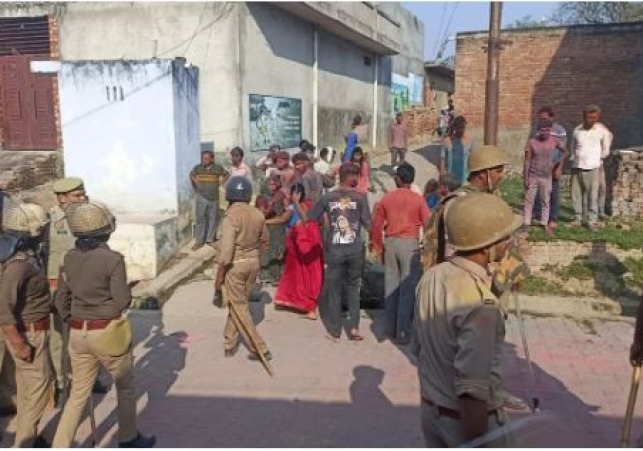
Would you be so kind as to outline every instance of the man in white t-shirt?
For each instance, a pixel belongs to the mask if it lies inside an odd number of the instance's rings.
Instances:
[[[583,112],[583,123],[575,128],[573,132],[572,149],[571,157],[573,162],[572,183],[572,201],[575,212],[575,220],[571,225],[578,226],[585,223],[591,231],[597,231],[600,227],[598,221],[599,208],[598,203],[603,161],[609,154],[612,138],[612,134],[605,125],[598,122],[601,112],[600,108],[596,105],[588,105]]]

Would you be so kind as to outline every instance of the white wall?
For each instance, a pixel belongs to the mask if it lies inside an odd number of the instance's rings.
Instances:
[[[219,2],[200,3],[191,2],[67,2],[59,19],[59,26],[61,58],[65,60],[105,60],[165,58],[185,57],[187,62],[200,68],[200,83],[201,141],[214,141],[218,151],[237,144],[241,138],[240,119],[241,115],[238,52],[239,29],[237,19],[237,9],[243,3]]]
[[[117,213],[178,214],[176,150],[171,62],[158,60],[143,62],[63,62],[59,76],[60,102],[66,176],[79,176],[84,178],[90,197],[106,202]],[[116,85],[119,101],[107,100],[106,88],[110,89],[110,100]],[[119,100],[121,87],[124,95],[124,101]]]

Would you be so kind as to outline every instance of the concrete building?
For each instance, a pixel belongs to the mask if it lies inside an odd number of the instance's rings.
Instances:
[[[240,144],[251,160],[273,143],[292,148],[305,138],[321,146],[342,147],[353,117],[358,113],[369,126],[367,147],[384,146],[395,109],[423,104],[423,24],[398,3],[274,2],[98,2],[20,3],[0,4],[0,143],[4,152],[53,151],[64,164],[64,173],[84,177],[94,198],[107,202],[132,228],[117,240],[134,249],[145,248],[146,257],[134,251],[127,267],[139,264],[140,278],[152,278],[185,240],[191,191],[187,183],[189,169],[198,162],[198,148],[213,148],[227,161],[227,150]],[[177,106],[186,99],[176,97],[177,68],[186,64],[199,69],[198,97],[190,97],[186,111],[177,116]],[[60,76],[30,70],[33,62],[40,61],[63,61]],[[96,146],[88,146],[90,133],[95,137]],[[132,175],[132,168],[140,168],[139,178]],[[135,244],[143,235],[148,245]],[[164,161],[168,167],[159,168],[155,161]],[[135,97],[126,95],[132,90],[139,92]]]
[[[58,75],[65,169],[70,174],[82,174],[91,198],[105,202],[116,214],[118,227],[109,244],[125,256],[130,280],[153,279],[164,264],[191,238],[191,205],[194,195],[187,175],[199,158],[199,110],[198,69],[186,66],[182,60],[158,60],[142,61],[98,61],[64,62],[53,68],[51,63],[32,62],[36,72],[55,70]]]
[[[438,115],[442,109],[447,108],[449,94],[453,94],[455,87],[455,70],[449,67],[441,64],[427,63],[424,66],[425,76],[426,76],[424,96],[424,106],[435,110]]]
[[[8,18],[14,24],[21,19],[47,16],[49,24],[48,42],[39,42],[40,51],[51,57],[69,61],[80,60],[133,60],[182,57],[200,69],[201,142],[221,152],[238,144],[249,150],[264,150],[274,140],[288,146],[306,137],[321,145],[340,146],[354,114],[360,114],[370,125],[370,144],[375,146],[381,143],[392,114],[390,85],[393,76],[402,76],[411,88],[408,96],[422,104],[422,60],[424,31],[422,23],[398,3],[386,3],[376,6],[368,2],[342,3],[325,2],[211,3],[119,2],[4,4],[0,12],[0,36]],[[11,41],[4,44],[10,55]],[[56,92],[51,96],[55,106]],[[0,37],[1,56],[3,43]]]

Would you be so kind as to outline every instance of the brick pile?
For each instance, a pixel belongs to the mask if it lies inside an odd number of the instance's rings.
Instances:
[[[434,110],[427,108],[413,108],[403,112],[403,120],[405,124],[406,122],[410,142],[416,142],[432,134],[436,127],[437,123],[437,117]]]
[[[621,151],[620,155],[615,157],[611,157],[605,166],[608,183],[612,188],[611,204],[612,214],[614,216],[626,219],[643,218],[643,147],[636,147]]]
[[[43,154],[31,154],[16,152],[17,153],[2,152],[0,155],[0,189],[9,192],[16,192],[29,189],[49,182],[58,178],[58,153],[54,152]]]

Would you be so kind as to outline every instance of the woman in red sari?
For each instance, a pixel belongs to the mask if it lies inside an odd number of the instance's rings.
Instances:
[[[293,211],[288,223],[288,231],[286,239],[286,253],[284,270],[275,295],[275,306],[290,308],[304,313],[304,317],[313,320],[317,319],[317,306],[323,280],[323,253],[321,236],[318,225],[313,222],[307,222],[307,213],[312,207],[311,201],[305,198],[304,186],[300,183],[294,183],[291,188],[291,203],[289,208]]]

